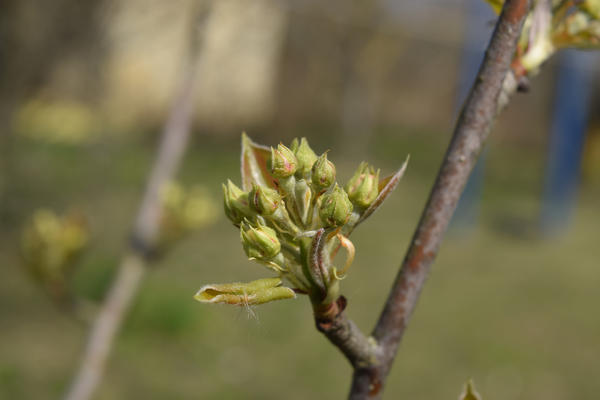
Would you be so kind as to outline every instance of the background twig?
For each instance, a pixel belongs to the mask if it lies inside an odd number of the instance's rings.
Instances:
[[[173,179],[180,163],[189,140],[193,107],[194,103],[193,99],[197,65],[198,32],[193,32],[190,57],[180,81],[178,90],[164,128],[158,151],[135,222],[129,247],[119,267],[119,271],[91,329],[90,336],[83,355],[80,367],[65,398],[69,400],[86,400],[91,398],[101,380],[110,351],[117,333],[137,291],[139,285],[146,271],[146,266],[153,254],[158,237],[162,211],[160,196],[161,187]],[[201,22],[206,13],[204,9],[198,13],[197,20]]]

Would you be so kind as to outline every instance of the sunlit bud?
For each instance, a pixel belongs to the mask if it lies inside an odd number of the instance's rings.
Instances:
[[[229,180],[228,179],[227,185],[223,184],[224,198],[224,208],[226,216],[236,225],[239,225],[244,218],[249,218],[255,213],[249,208],[248,194],[242,190]]]
[[[362,162],[357,171],[347,184],[346,189],[349,199],[360,207],[366,208],[376,199],[378,194],[379,176],[380,170],[375,171],[373,167],[368,166],[368,163]]]
[[[319,214],[322,221],[328,226],[340,226],[346,223],[353,209],[352,203],[350,201],[346,192],[335,183],[335,186],[323,195]]]
[[[282,144],[279,144],[277,149],[271,148],[271,172],[275,178],[285,178],[290,176],[294,174],[297,168],[297,161],[295,156],[293,152],[288,148]]]
[[[307,138],[302,138],[298,147],[295,153],[298,164],[298,172],[303,175],[307,174],[310,172],[313,165],[317,159],[317,157],[313,150],[310,147],[306,139]]]
[[[312,182],[318,190],[326,189],[330,187],[335,180],[336,175],[336,171],[335,167],[333,163],[327,159],[327,153],[323,153],[315,162],[312,168]]]
[[[253,183],[253,187],[248,196],[250,202],[250,206],[256,211],[262,215],[266,215],[267,216],[273,214],[279,205],[281,201],[281,197],[279,193],[275,190],[270,188],[259,186]]]
[[[280,252],[281,246],[275,231],[267,226],[259,225],[256,228],[249,225],[248,221],[243,221],[240,228],[242,244],[245,252],[248,257],[263,261],[268,261],[275,257]]]

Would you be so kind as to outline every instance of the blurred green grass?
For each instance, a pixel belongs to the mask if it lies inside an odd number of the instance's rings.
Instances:
[[[597,373],[600,368],[600,323],[596,309],[600,301],[600,282],[598,238],[598,188],[583,186],[573,224],[562,238],[545,239],[535,233],[543,163],[542,149],[521,148],[496,140],[489,149],[481,224],[470,232],[452,230],[445,241],[404,340],[388,384],[386,398],[456,398],[464,381],[472,377],[486,400],[595,398],[600,389]],[[250,309],[200,305],[191,297],[203,283],[254,279],[268,274],[264,268],[246,261],[235,229],[222,217],[217,224],[186,239],[151,269],[115,347],[98,399],[268,399],[345,398],[351,371],[342,356],[314,329],[308,300],[301,298]],[[56,310],[27,279],[18,266],[18,231],[25,217],[37,207],[48,206],[61,210],[77,205],[92,218],[93,246],[84,256],[73,284],[76,292],[92,300],[99,299],[110,281],[120,256],[154,151],[153,141],[113,139],[79,146],[49,145],[18,138],[12,145],[9,198],[3,203],[0,256],[3,273],[0,286],[0,398],[15,399],[59,398],[77,365],[87,330]],[[443,153],[446,138],[438,133],[383,128],[372,138],[367,158],[386,172],[395,169],[409,152],[412,160],[404,181],[383,208],[352,235],[358,255],[342,288],[349,301],[348,312],[365,331],[372,328],[414,228]],[[239,182],[238,141],[196,138],[188,153],[180,175],[183,182],[202,182],[220,200],[220,183],[231,177]],[[343,177],[349,177],[356,163],[334,152],[329,153]]]

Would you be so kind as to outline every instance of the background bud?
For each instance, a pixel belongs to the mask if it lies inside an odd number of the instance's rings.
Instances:
[[[322,221],[328,226],[340,226],[346,223],[353,209],[352,203],[350,201],[346,192],[336,184],[334,187],[323,195],[321,206],[319,210],[319,214]]]
[[[226,216],[236,225],[239,225],[243,219],[252,217],[255,213],[249,208],[248,194],[242,190],[229,180],[228,179],[227,185],[223,184],[224,198],[224,208]]]
[[[277,149],[271,149],[271,172],[275,178],[284,178],[288,177],[292,175],[296,172],[297,168],[297,161],[295,156],[291,150],[282,144],[279,144]]]
[[[376,199],[378,194],[379,176],[380,171],[375,172],[374,168],[363,162],[360,165],[357,171],[347,184],[346,189],[349,199],[354,203],[361,207],[366,208]]]
[[[259,213],[263,215],[272,215],[275,211],[279,205],[281,201],[281,197],[277,191],[269,188],[263,187],[253,184],[253,188],[250,192],[248,197],[250,202],[250,206]]]
[[[290,148],[295,154],[299,146],[299,142],[297,138],[294,138],[290,144],[289,148]]]
[[[313,150],[310,147],[306,139],[304,136],[301,140],[295,153],[298,164],[298,168],[297,172],[303,175],[305,175],[310,172],[313,165],[317,159],[317,157]]]
[[[259,225],[255,228],[249,225],[248,221],[243,221],[240,228],[242,245],[246,254],[249,258],[254,258],[263,261],[268,261],[275,257],[280,251],[281,247],[275,231],[267,226]]]
[[[318,190],[329,188],[335,180],[336,174],[336,170],[334,164],[327,159],[327,154],[323,153],[315,162],[312,168],[312,182]]]

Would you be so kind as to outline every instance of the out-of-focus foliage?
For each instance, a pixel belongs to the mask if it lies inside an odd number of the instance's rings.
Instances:
[[[82,103],[64,101],[52,102],[47,102],[37,99],[24,104],[15,114],[14,127],[15,133],[34,139],[49,142],[67,144],[78,144],[89,141],[99,130],[99,120],[92,110]]]
[[[165,185],[161,190],[162,216],[160,224],[159,245],[159,250],[164,251],[175,242],[183,238],[186,234],[211,224],[217,219],[218,213],[216,204],[205,187],[198,185],[186,187],[179,183],[173,181]]]
[[[85,218],[82,214],[75,212],[60,216],[49,210],[41,209],[35,212],[23,230],[21,245],[21,249],[24,265],[32,277],[58,302],[64,301],[69,296],[68,281],[77,257],[82,253],[88,243],[89,237],[88,227]]]

